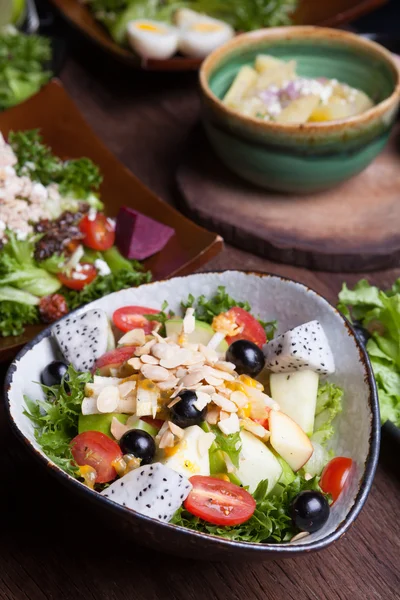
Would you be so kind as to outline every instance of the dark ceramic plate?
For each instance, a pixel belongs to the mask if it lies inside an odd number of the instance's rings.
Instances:
[[[171,310],[178,312],[181,301],[189,294],[211,296],[220,284],[226,287],[227,292],[239,300],[249,300],[255,313],[267,321],[277,318],[280,332],[299,324],[315,319],[321,322],[335,353],[336,371],[332,379],[344,388],[345,393],[344,408],[336,424],[338,436],[334,443],[335,453],[352,457],[357,466],[346,489],[332,507],[328,521],[321,530],[300,540],[278,545],[237,542],[167,524],[127,509],[92,491],[66,474],[45,456],[36,442],[32,424],[24,413],[24,394],[33,399],[40,397],[40,387],[35,382],[39,381],[41,370],[57,356],[49,328],[43,331],[21,351],[7,373],[5,387],[6,406],[13,430],[31,453],[56,477],[100,513],[105,526],[112,527],[116,538],[121,534],[128,536],[138,543],[166,552],[197,559],[216,559],[265,560],[323,549],[341,537],[349,528],[363,507],[371,486],[378,459],[380,435],[379,409],[374,379],[366,353],[356,340],[354,333],[342,316],[323,298],[302,284],[275,276],[234,271],[221,273],[205,273],[153,283],[115,293],[88,305],[101,308],[110,316],[118,308],[127,304],[140,304],[156,308],[166,299]]]
[[[121,205],[131,206],[143,213],[174,228],[176,232],[163,251],[145,261],[145,267],[151,270],[155,280],[179,274],[186,274],[192,272],[204,264],[222,249],[222,238],[196,225],[152,193],[125,167],[113,156],[95,135],[59,82],[53,80],[36,95],[21,105],[0,114],[0,130],[6,138],[10,130],[21,130],[40,128],[45,142],[50,145],[55,153],[63,159],[88,156],[99,166],[103,176],[103,183],[100,191],[107,215],[116,216]],[[28,326],[23,336],[0,338],[0,361],[12,358],[20,348],[40,332],[43,326]]]
[[[197,70],[201,63],[199,59],[193,59],[177,56],[167,60],[154,60],[144,61],[128,49],[122,47],[115,43],[106,30],[100,23],[96,21],[90,11],[81,0],[51,0],[51,2],[66,20],[95,44],[122,62],[134,68],[141,68],[153,71],[190,71]],[[295,24],[314,24],[328,26],[336,26],[354,19],[384,3],[387,0],[324,0],[300,0],[299,7],[294,17]]]

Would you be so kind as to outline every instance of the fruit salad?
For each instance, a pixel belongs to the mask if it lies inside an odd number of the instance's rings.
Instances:
[[[253,66],[245,65],[239,71],[223,100],[224,104],[246,116],[253,117],[282,124],[290,124],[339,120],[358,115],[372,107],[373,103],[369,96],[362,91],[337,80],[324,77],[311,78],[299,76],[296,72],[297,64],[295,60],[283,61],[269,55],[258,55]]]
[[[237,540],[255,542],[287,542],[321,529],[328,519],[331,504],[337,500],[351,477],[354,462],[348,457],[335,457],[328,446],[335,429],[335,418],[342,408],[342,390],[328,380],[335,369],[334,357],[322,325],[317,320],[302,324],[274,338],[275,323],[264,323],[252,314],[249,303],[237,303],[220,287],[211,299],[189,297],[179,316],[170,313],[165,305],[160,309],[137,306],[122,306],[113,313],[111,322],[100,307],[69,316],[53,326],[52,334],[63,359],[49,363],[40,376],[46,399],[36,402],[27,398],[27,413],[35,425],[35,435],[47,456],[72,476],[96,491],[109,501],[158,520]]]

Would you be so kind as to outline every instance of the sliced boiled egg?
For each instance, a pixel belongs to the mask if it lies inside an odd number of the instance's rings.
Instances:
[[[133,20],[128,23],[127,32],[129,42],[133,50],[142,57],[148,59],[167,59],[173,56],[178,50],[178,43],[179,37],[176,28],[162,22],[150,20]]]
[[[204,58],[215,49],[231,39],[235,34],[233,28],[225,22],[197,13],[193,16],[194,11],[188,11],[187,9],[179,19],[179,15],[174,18],[180,29],[179,51],[184,55],[193,58]]]

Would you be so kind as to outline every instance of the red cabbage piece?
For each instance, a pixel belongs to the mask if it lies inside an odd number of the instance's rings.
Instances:
[[[135,210],[128,207],[122,207],[119,212],[116,223],[116,244],[122,255],[129,259],[143,260],[155,254],[163,249],[169,240],[176,233],[174,229],[155,220]]]

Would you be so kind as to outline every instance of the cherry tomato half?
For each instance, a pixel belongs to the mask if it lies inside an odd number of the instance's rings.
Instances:
[[[261,347],[265,344],[267,340],[265,331],[261,324],[248,312],[242,308],[238,307],[232,307],[227,313],[227,315],[233,315],[238,326],[243,327],[242,332],[238,335],[226,338],[226,341],[229,345],[238,340],[243,339],[250,341]]]
[[[216,478],[205,476],[194,476],[189,479],[193,487],[184,503],[185,509],[194,515],[210,523],[223,526],[237,525],[246,521],[253,515],[256,505],[254,498],[244,489],[232,483]]]
[[[137,346],[123,346],[121,347],[107,352],[98,359],[93,366],[92,371],[94,374],[98,369],[101,371],[107,367],[107,371],[104,372],[104,375],[107,375],[110,368],[117,368],[120,366],[132,357]]]
[[[68,275],[64,273],[59,273],[58,278],[64,286],[74,290],[81,290],[95,279],[97,275],[97,271],[95,267],[91,264],[87,263],[82,263],[79,270],[75,269]]]
[[[106,483],[114,480],[117,476],[115,469],[112,465],[112,462],[122,457],[122,453],[118,444],[106,435],[97,431],[87,431],[76,436],[71,442],[71,452],[76,463],[80,466],[88,465],[94,468],[97,472],[96,483]]]
[[[331,495],[334,503],[338,499],[345,486],[353,466],[353,460],[346,457],[335,457],[326,465],[322,473],[319,485],[324,492]]]
[[[83,244],[88,247],[95,250],[102,251],[109,249],[113,246],[115,239],[115,229],[113,225],[103,213],[97,213],[94,219],[90,219],[90,215],[85,215],[79,223],[80,230],[84,235]]]
[[[112,318],[115,326],[120,330],[124,332],[127,332],[133,329],[143,328],[146,335],[150,334],[157,324],[155,321],[150,321],[142,315],[149,314],[156,314],[160,311],[154,309],[138,306],[125,306],[115,311]]]

